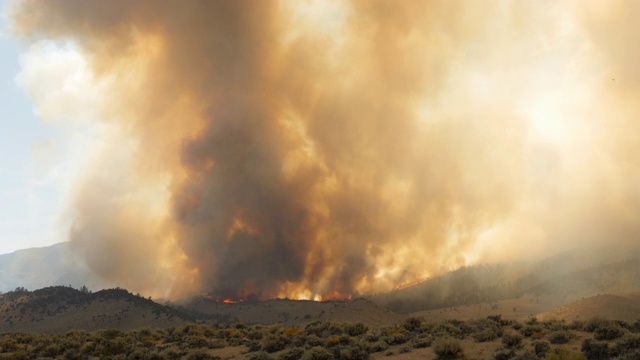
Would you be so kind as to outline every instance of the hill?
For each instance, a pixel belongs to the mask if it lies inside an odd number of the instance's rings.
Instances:
[[[537,318],[541,320],[556,319],[563,319],[568,321],[575,320],[586,320],[595,317],[600,317],[608,319],[628,321],[632,321],[640,318],[640,293],[623,295],[603,294],[577,300],[573,302],[556,307],[550,310],[537,315]]]
[[[91,293],[70,288],[58,286],[45,288],[31,292],[20,290],[8,293],[0,296],[0,332],[65,332],[72,329],[96,330],[101,329],[112,329],[127,330],[142,327],[165,327],[178,325],[187,322],[187,316],[171,308],[156,303],[150,300],[134,295],[123,289],[110,289]]]

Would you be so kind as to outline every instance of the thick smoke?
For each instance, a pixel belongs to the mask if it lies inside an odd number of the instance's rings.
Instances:
[[[605,9],[568,3],[508,2],[490,4],[467,1],[142,1],[26,0],[13,3],[14,31],[35,44],[43,40],[72,43],[86,58],[101,94],[94,121],[100,124],[99,143],[77,182],[71,201],[71,241],[99,277],[121,286],[173,298],[191,292],[207,292],[219,298],[277,297],[332,298],[384,290],[469,263],[543,254],[583,244],[630,243],[637,235],[640,204],[638,161],[637,91],[640,80],[636,67],[640,47],[627,37],[638,29],[637,12],[622,10],[623,3],[609,3]]]

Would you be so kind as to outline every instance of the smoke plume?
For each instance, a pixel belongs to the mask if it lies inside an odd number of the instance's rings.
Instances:
[[[176,297],[200,291],[221,298],[333,298],[379,291],[472,263],[542,255],[577,246],[633,244],[639,229],[638,105],[640,44],[629,36],[640,31],[636,2],[583,2],[367,1],[141,1],[25,0],[12,3],[13,31],[37,47],[42,41],[72,48],[86,59],[96,100],[91,103],[92,113],[79,123],[96,125],[79,172],[69,199],[70,241],[99,277],[112,283],[159,296]],[[44,78],[24,80],[40,111],[61,114],[74,103],[74,98],[52,104],[36,96]]]

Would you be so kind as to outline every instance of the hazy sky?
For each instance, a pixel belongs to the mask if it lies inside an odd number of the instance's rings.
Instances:
[[[35,115],[31,102],[25,90],[16,81],[21,68],[20,55],[28,47],[24,44],[20,44],[8,34],[6,19],[4,13],[7,0],[0,0],[0,8],[3,14],[0,18],[0,237],[0,253],[5,253],[24,248],[47,245],[64,240],[59,237],[59,228],[56,224],[62,201],[60,190],[52,170],[39,160],[40,152],[56,135],[56,127],[41,120]]]

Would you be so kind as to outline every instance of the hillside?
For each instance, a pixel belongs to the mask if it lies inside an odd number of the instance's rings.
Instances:
[[[528,294],[540,297],[561,297],[571,300],[603,293],[620,293],[640,291],[640,258],[636,252],[625,258],[611,258],[607,260],[596,258],[585,252],[567,252],[531,264],[519,263],[470,266],[446,273],[413,286],[369,297],[375,302],[396,312],[406,314],[416,312],[486,303],[493,303],[510,299],[518,299]]]
[[[616,320],[630,321],[640,319],[640,293],[622,295],[604,294],[582,299],[566,304],[557,307],[537,315],[538,319],[542,320],[555,319],[563,319],[568,321],[577,320],[586,320],[595,317],[599,317]]]
[[[156,303],[150,300],[132,294],[123,289],[112,289],[99,291],[94,293],[84,292],[68,287],[49,287],[31,292],[25,291],[15,291],[0,296],[0,332],[63,332],[73,329],[95,330],[102,329],[114,329],[127,330],[142,327],[166,327],[181,324],[186,321],[186,316],[171,308]]]

